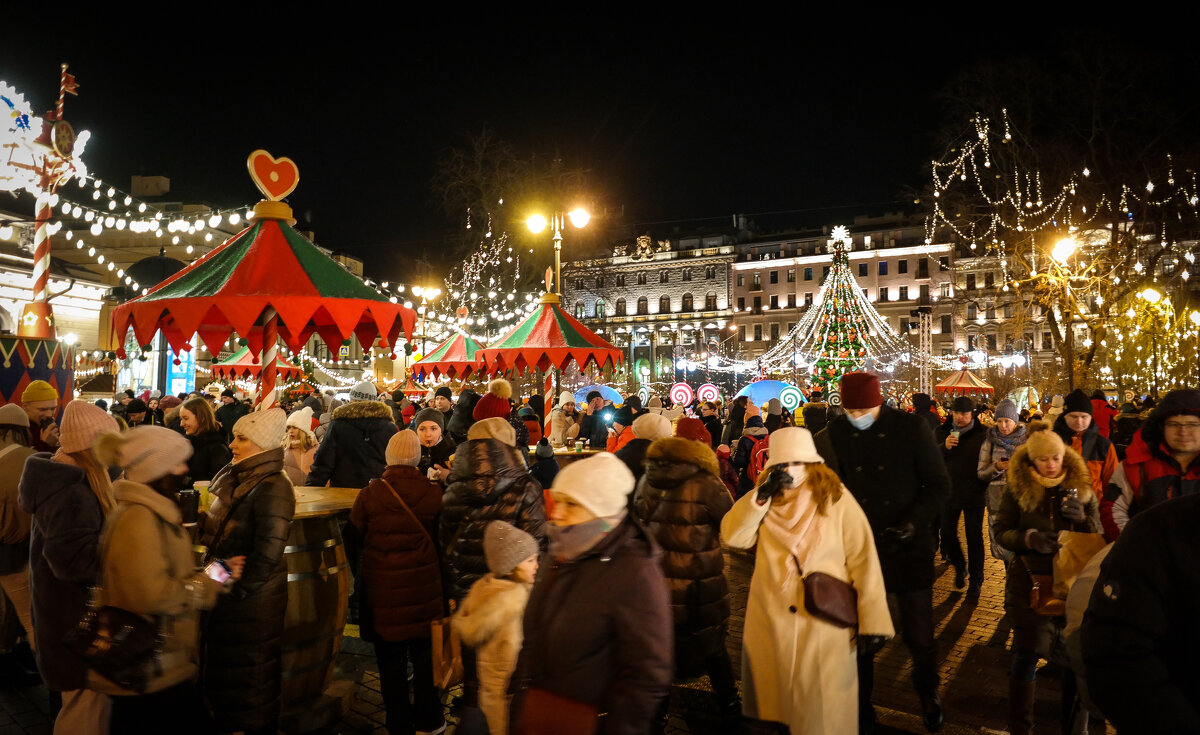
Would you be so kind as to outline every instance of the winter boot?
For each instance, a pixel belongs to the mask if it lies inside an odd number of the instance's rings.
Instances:
[[[1033,714],[1036,686],[1036,682],[1027,682],[1014,677],[1010,677],[1009,696],[1009,731],[1011,735],[1030,735],[1033,730]]]

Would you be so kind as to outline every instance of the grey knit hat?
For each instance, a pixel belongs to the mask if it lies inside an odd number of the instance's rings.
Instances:
[[[440,429],[444,429],[445,416],[441,411],[435,408],[430,407],[419,410],[414,416],[413,427],[418,427],[424,422],[431,421],[437,424]]]
[[[997,406],[994,412],[994,419],[1009,419],[1017,422],[1019,417],[1019,412],[1014,402],[1009,399],[1003,399]]]
[[[490,523],[485,530],[483,543],[485,558],[490,572],[497,577],[508,576],[522,562],[539,551],[536,540],[529,534],[504,521],[497,520]]]

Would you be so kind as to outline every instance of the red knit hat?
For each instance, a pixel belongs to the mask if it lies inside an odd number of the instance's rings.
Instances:
[[[841,393],[842,407],[847,410],[856,409],[867,409],[882,405],[882,395],[878,377],[874,374],[862,372],[854,372],[843,375],[841,381]]]
[[[675,429],[675,436],[691,439],[702,442],[706,445],[711,445],[712,437],[702,421],[698,419],[686,416],[678,418]]]
[[[474,407],[472,416],[475,421],[479,421],[490,418],[502,418],[507,420],[511,414],[511,408],[509,399],[512,395],[512,388],[510,383],[503,379],[496,379],[489,383],[489,392],[481,397]]]

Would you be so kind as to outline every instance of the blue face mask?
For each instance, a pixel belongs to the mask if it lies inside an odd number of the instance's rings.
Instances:
[[[876,416],[872,414],[868,413],[857,417],[851,417],[847,415],[848,420],[856,429],[863,430],[870,428],[876,422]]]

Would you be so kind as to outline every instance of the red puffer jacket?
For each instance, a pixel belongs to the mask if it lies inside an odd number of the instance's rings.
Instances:
[[[1165,444],[1151,448],[1143,438],[1143,429],[1138,430],[1126,452],[1125,459],[1113,474],[1100,506],[1101,517],[1106,536],[1111,541],[1115,541],[1131,516],[1140,511],[1169,499],[1200,492],[1200,461],[1193,461],[1185,472],[1167,450]]]

